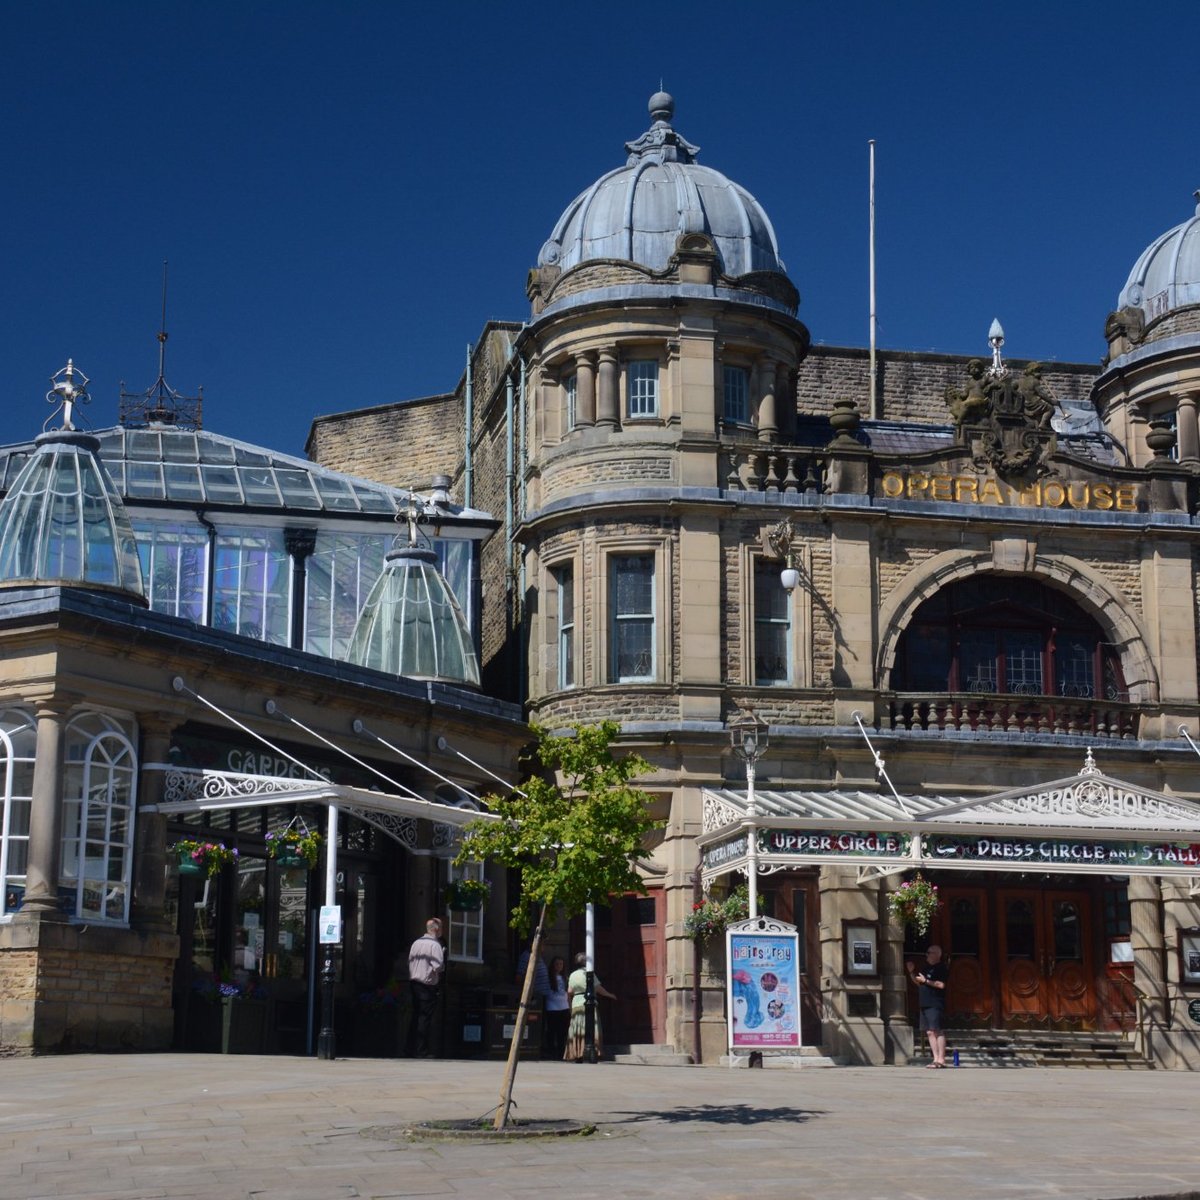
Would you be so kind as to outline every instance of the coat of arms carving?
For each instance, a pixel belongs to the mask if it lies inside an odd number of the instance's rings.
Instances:
[[[1006,366],[988,369],[980,359],[973,359],[968,365],[965,386],[946,388],[944,395],[961,442],[970,448],[975,465],[981,469],[992,468],[998,475],[1013,477],[1038,477],[1049,471],[1048,461],[1058,447],[1050,421],[1059,405],[1042,380],[1042,364],[1029,362],[1018,377]]]

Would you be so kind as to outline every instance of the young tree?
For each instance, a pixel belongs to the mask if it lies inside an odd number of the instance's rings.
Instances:
[[[607,721],[598,726],[576,725],[572,736],[556,737],[535,726],[538,760],[545,774],[533,774],[518,792],[488,798],[488,807],[502,819],[468,824],[456,863],[492,861],[521,871],[522,889],[509,922],[522,933],[527,932],[535,911],[537,920],[494,1127],[502,1130],[508,1122],[519,1051],[546,917],[579,915],[589,902],[604,902],[611,894],[646,890],[636,864],[649,855],[643,843],[647,833],[662,824],[650,816],[650,796],[630,783],[652,769],[646,761],[633,753],[616,759],[609,749],[621,730],[617,722]]]

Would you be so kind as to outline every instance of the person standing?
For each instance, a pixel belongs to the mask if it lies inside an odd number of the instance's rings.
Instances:
[[[414,941],[409,951],[408,964],[412,1006],[407,1048],[409,1057],[432,1057],[429,1045],[429,1035],[437,1003],[439,985],[444,966],[444,952],[439,940],[442,929],[441,921],[435,917],[426,922],[425,933]]]
[[[534,1026],[538,1043],[543,1053],[545,1049],[544,1005],[550,989],[550,982],[545,960],[539,955],[534,964],[534,973],[533,984],[527,1010],[527,1020]],[[525,979],[532,952],[532,943],[528,943],[519,956],[516,974],[516,982],[519,995],[523,994]]]
[[[586,1054],[586,1019],[587,955],[580,951],[575,957],[576,968],[571,974],[568,981],[568,994],[570,1001],[570,1018],[567,1044],[564,1055],[564,1061],[583,1062]],[[594,1043],[597,1059],[603,1057],[602,1029],[598,1004],[594,1014]],[[595,997],[616,1000],[616,996],[605,988],[593,972],[593,988]]]
[[[931,944],[926,950],[926,963],[918,970],[912,962],[907,964],[910,977],[918,988],[918,998],[921,1015],[921,1029],[926,1032],[932,1056],[928,1069],[940,1069],[945,1067],[946,1043],[944,1028],[944,1018],[948,972],[946,965],[942,961],[942,947]]]
[[[570,1017],[570,1002],[565,961],[562,957],[554,957],[551,962],[549,970],[549,989],[545,1001],[546,1040],[545,1045],[546,1057],[552,1060],[561,1059],[565,1054],[568,1025]]]

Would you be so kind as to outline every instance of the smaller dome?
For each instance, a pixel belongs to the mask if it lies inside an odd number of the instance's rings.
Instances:
[[[1130,273],[1118,299],[1117,308],[1140,308],[1147,324],[1173,310],[1200,304],[1200,203],[1193,216],[1160,236],[1141,254]],[[1200,190],[1195,195],[1200,202]]]
[[[145,601],[142,573],[136,540],[121,497],[98,456],[99,439],[69,428],[43,434],[36,440],[35,448],[0,505],[0,586],[54,585],[92,587],[119,590]]]
[[[445,579],[437,569],[434,551],[418,546],[408,545],[391,550],[358,618],[347,656],[348,662],[403,677],[477,686],[480,681],[478,664],[469,627]]]

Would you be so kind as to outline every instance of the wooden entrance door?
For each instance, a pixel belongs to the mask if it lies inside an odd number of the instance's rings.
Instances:
[[[1090,895],[1079,891],[1054,890],[1036,891],[1000,891],[998,940],[1001,1014],[1004,1021],[1037,1022],[1049,1020],[1088,1023],[1095,1018],[1095,989],[1093,976]]]
[[[969,888],[944,886],[942,892],[944,901],[939,916],[938,939],[948,957],[947,1016],[954,1024],[973,1026],[990,1023],[994,1010],[992,965],[987,951],[989,923],[988,892],[980,887]]]
[[[664,948],[665,906],[662,888],[655,888],[645,896],[630,895],[612,898],[610,906],[596,905],[596,973],[606,988],[619,998],[614,1002],[601,1001],[605,1045],[664,1044],[665,1040]],[[582,949],[584,940],[582,919],[572,923],[573,943]]]

